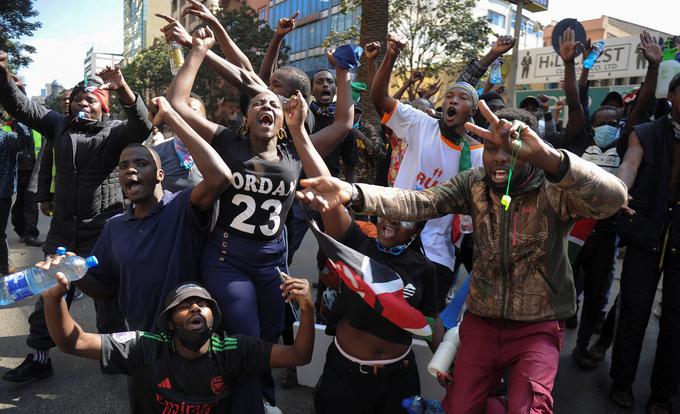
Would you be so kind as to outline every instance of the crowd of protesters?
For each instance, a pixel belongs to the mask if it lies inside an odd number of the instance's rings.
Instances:
[[[50,348],[100,361],[103,372],[128,375],[129,410],[138,413],[279,413],[271,368],[285,368],[281,386],[297,386],[295,367],[309,363],[314,351],[315,321],[334,339],[326,352],[325,365],[314,394],[316,413],[399,413],[404,399],[421,393],[411,331],[386,315],[387,302],[367,300],[320,241],[317,257],[319,280],[315,296],[306,277],[288,277],[288,268],[311,225],[376,266],[371,270],[397,274],[400,308],[425,318],[428,344],[435,352],[446,330],[441,317],[465,268],[470,274],[465,310],[459,322],[460,347],[449,370],[436,375],[446,392],[442,405],[446,413],[552,413],[553,387],[566,328],[578,328],[573,362],[586,371],[598,366],[612,345],[610,399],[624,409],[634,406],[632,387],[659,280],[663,274],[659,337],[647,405],[648,413],[670,413],[680,380],[680,282],[675,280],[680,246],[678,195],[680,164],[680,74],[671,80],[666,99],[653,99],[662,53],[656,39],[643,32],[639,49],[648,63],[644,83],[629,100],[612,91],[597,109],[590,111],[588,69],[577,80],[575,58],[592,52],[590,40],[581,44],[569,28],[560,36],[559,55],[564,65],[563,96],[551,110],[548,96],[527,97],[514,108],[507,106],[502,85],[483,80],[490,65],[513,48],[516,38],[500,36],[485,55],[469,63],[454,82],[424,85],[425,74],[415,71],[395,94],[389,93],[394,65],[409,39],[394,33],[363,46],[370,100],[358,101],[351,80],[361,54],[351,45],[327,51],[328,67],[310,76],[294,66],[277,67],[281,42],[295,27],[295,17],[281,19],[258,73],[213,14],[201,3],[191,0],[185,11],[206,23],[190,35],[177,19],[161,15],[164,36],[189,50],[183,65],[163,95],[146,100],[127,85],[118,65],[86,78],[65,93],[60,114],[28,99],[21,81],[9,71],[6,54],[0,51],[0,106],[11,118],[0,131],[0,275],[11,273],[5,233],[10,219],[23,244],[42,247],[46,260],[35,265],[46,270],[65,259],[52,254],[61,246],[80,256],[96,255],[100,263],[75,283],[56,273],[57,285],[43,293],[29,317],[28,354],[23,363],[3,374],[4,381],[25,382],[52,376]],[[241,92],[241,113],[224,126],[208,118],[202,98],[191,91],[198,71],[204,65]],[[94,298],[98,334],[85,332],[68,314],[73,299],[83,294]],[[625,245],[619,293],[607,314],[617,257]],[[42,243],[37,228],[38,211],[51,217],[49,232]],[[370,105],[382,116],[381,126],[362,121],[361,113]],[[126,119],[109,116],[114,92]],[[408,88],[418,92],[410,103],[402,97]],[[225,58],[212,51],[217,42]],[[581,244],[569,246],[578,232]],[[559,113],[567,106],[566,123]]]

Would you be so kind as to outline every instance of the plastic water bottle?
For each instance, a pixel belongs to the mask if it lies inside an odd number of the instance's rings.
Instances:
[[[458,325],[447,331],[427,367],[429,373],[435,377],[436,377],[437,373],[447,373],[449,370],[452,364],[460,346],[460,339]]]
[[[424,410],[424,414],[445,414],[445,411],[439,402],[439,401],[428,400],[427,403],[427,407],[425,411]]]
[[[499,57],[490,65],[490,70],[489,81],[493,84],[498,84],[502,83],[502,76],[501,71],[502,61]]]
[[[587,69],[591,69],[594,65],[597,59],[601,54],[604,48],[605,44],[605,40],[598,40],[593,46],[593,48],[583,62],[583,67]]]
[[[176,41],[172,41],[168,43],[168,51],[171,74],[175,77],[184,63],[184,57],[182,48],[180,44]]]
[[[70,256],[63,261],[60,265],[51,267],[47,270],[33,267],[9,275],[4,278],[0,284],[0,306],[4,306],[28,297],[39,294],[57,284],[54,275],[58,272],[62,272],[71,281],[76,281],[83,277],[89,268],[96,266],[98,262],[95,256],[91,256],[86,259],[78,256]]]
[[[402,407],[410,414],[423,414],[426,407],[426,402],[420,396],[416,395],[405,399],[402,402]]]
[[[673,48],[673,44],[671,39],[667,39],[661,64],[659,66],[657,84],[655,93],[655,97],[658,99],[666,98],[668,93],[668,89],[670,82],[677,73],[680,73],[680,63],[676,59],[677,48]]]

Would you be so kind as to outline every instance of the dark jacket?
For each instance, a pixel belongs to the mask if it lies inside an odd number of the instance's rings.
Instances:
[[[128,121],[107,121],[100,127],[84,130],[75,126],[69,118],[31,101],[19,91],[14,82],[0,88],[0,103],[11,116],[39,132],[53,143],[56,169],[54,201],[54,215],[43,249],[44,253],[53,253],[58,246],[64,246],[73,251],[87,251],[93,247],[107,219],[123,211],[123,195],[115,171],[122,148],[131,143],[141,142],[148,137],[151,127],[144,102],[138,95],[134,104],[123,108],[127,115]]]
[[[576,300],[572,271],[567,256],[567,236],[575,220],[582,218],[602,218],[610,216],[620,208],[626,197],[626,187],[617,177],[564,150],[560,177],[545,179],[542,171],[536,171],[527,184],[511,193],[512,199],[509,211],[500,205],[501,195],[488,186],[483,167],[463,172],[444,183],[423,191],[416,191],[357,184],[363,195],[364,207],[360,213],[387,217],[395,220],[420,221],[453,213],[473,216],[474,257],[469,295],[466,302],[469,311],[481,317],[529,322],[549,320],[563,320],[573,315],[576,309]]]
[[[671,224],[668,242],[671,248],[677,251],[680,247],[680,207],[670,205],[674,200],[669,199],[670,180],[674,149],[676,142],[672,125],[667,116],[653,121],[633,127],[643,149],[643,156],[634,183],[629,192],[632,199],[628,205],[637,213],[631,216],[621,215],[618,227],[620,237],[623,244],[632,244],[644,249],[655,252],[659,252],[662,246],[664,230],[667,224]],[[676,198],[680,195],[680,191],[676,189]]]

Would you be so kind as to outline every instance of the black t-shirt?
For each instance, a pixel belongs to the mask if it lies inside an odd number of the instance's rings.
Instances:
[[[278,237],[294,198],[294,193],[301,170],[301,162],[291,140],[285,140],[277,144],[277,149],[280,159],[278,163],[273,163],[263,159],[253,153],[248,139],[237,135],[224,127],[220,127],[213,138],[212,145],[232,171],[232,183],[221,195],[217,227],[244,238],[259,240],[271,240]]]
[[[272,345],[257,338],[242,336],[224,337],[213,335],[209,352],[200,358],[193,360],[184,359],[175,351],[172,336],[136,331],[100,335],[102,342],[102,365],[104,374],[124,374],[132,376],[134,387],[134,413],[220,413],[229,412],[229,405],[232,386],[238,377],[245,375],[257,376],[270,368],[270,357]]]
[[[337,177],[340,171],[340,160],[341,158],[344,166],[358,164],[358,151],[356,143],[356,137],[351,129],[333,151],[333,152],[324,158],[324,160],[332,176]],[[319,111],[315,112],[312,105],[312,110],[315,120],[313,134],[333,124],[335,118],[334,113],[332,114],[325,111]]]
[[[375,239],[368,237],[361,231],[356,223],[352,223],[341,243],[385,265],[396,272],[402,278],[404,285],[404,297],[410,305],[421,311],[425,316],[432,317],[436,316],[437,291],[436,282],[436,267],[423,254],[410,248],[398,255],[381,252],[377,247]],[[402,344],[410,344],[412,339],[411,334],[392,323],[380,315],[360,298],[358,294],[341,284],[339,293],[333,305],[332,312],[341,318],[347,319],[352,326],[389,341]]]

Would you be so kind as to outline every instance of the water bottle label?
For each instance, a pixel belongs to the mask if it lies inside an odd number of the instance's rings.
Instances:
[[[7,287],[7,291],[14,300],[14,301],[18,301],[24,298],[32,296],[33,294],[30,289],[25,275],[23,274],[16,277],[10,277],[6,278],[5,282]]]

